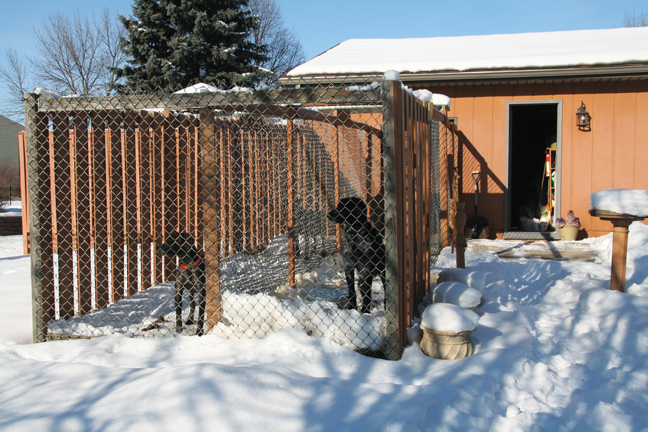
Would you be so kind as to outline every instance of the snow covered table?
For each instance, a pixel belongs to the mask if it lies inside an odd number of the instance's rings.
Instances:
[[[625,292],[626,264],[627,256],[628,226],[635,221],[640,221],[648,217],[648,191],[640,190],[619,189],[615,190],[606,190],[593,193],[590,197],[590,209],[589,213],[593,216],[612,222],[613,226],[613,244],[610,289]]]

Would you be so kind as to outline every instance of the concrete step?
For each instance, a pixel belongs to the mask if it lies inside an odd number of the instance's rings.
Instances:
[[[474,252],[485,251],[496,255],[504,259],[536,258],[540,259],[563,260],[595,262],[596,254],[591,248],[589,244],[579,241],[555,241],[533,240],[522,241],[514,240],[492,240],[476,239],[474,240],[468,240],[468,245],[467,250]]]

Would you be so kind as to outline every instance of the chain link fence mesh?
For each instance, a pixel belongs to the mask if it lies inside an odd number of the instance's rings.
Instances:
[[[145,337],[205,333],[231,338],[259,338],[286,327],[302,328],[311,335],[330,338],[343,346],[372,355],[388,356],[402,340],[394,336],[396,315],[406,313],[411,320],[416,296],[405,294],[411,312],[399,310],[397,288],[385,269],[399,237],[389,232],[388,214],[399,214],[389,206],[391,170],[385,160],[385,123],[387,85],[361,82],[351,85],[304,85],[282,90],[134,95],[100,98],[26,98],[26,117],[31,223],[35,340],[96,337],[116,333]],[[432,260],[439,253],[443,240],[442,211],[445,195],[440,163],[445,163],[442,124],[428,118],[428,129],[405,132],[406,140],[424,140],[430,154],[428,186],[415,193],[430,195],[426,248]],[[173,256],[161,253],[160,246],[175,240],[175,232],[192,236]],[[330,212],[351,196],[361,209],[334,215]],[[408,173],[418,170],[423,162],[412,159]]]

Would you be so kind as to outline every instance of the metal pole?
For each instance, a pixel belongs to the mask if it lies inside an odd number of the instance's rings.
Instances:
[[[42,257],[41,220],[40,222],[41,208],[40,197],[42,192],[40,188],[46,186],[39,184],[38,174],[38,159],[35,124],[35,118],[38,110],[37,97],[32,94],[25,94],[24,100],[25,114],[25,136],[27,159],[27,175],[30,200],[29,204],[30,226],[30,248],[32,299],[33,342],[45,342],[47,333],[46,308],[43,292],[43,259],[52,259],[52,257]]]

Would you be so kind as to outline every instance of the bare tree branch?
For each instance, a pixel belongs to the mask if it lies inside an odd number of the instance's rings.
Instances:
[[[648,14],[642,9],[640,13],[635,13],[634,9],[631,13],[626,12],[624,14],[623,27],[644,27],[648,26]]]
[[[31,62],[36,76],[39,80],[50,84],[50,89],[63,93],[70,93],[80,95],[89,95],[94,88],[97,78],[97,66],[99,54],[99,41],[93,27],[88,18],[84,18],[78,15],[72,20],[68,16],[57,13],[48,16],[40,28],[35,29],[38,55]]]
[[[10,49],[6,52],[7,66],[0,69],[0,82],[9,90],[10,98],[0,106],[0,113],[22,123],[24,116],[23,93],[42,87],[63,94],[90,95],[108,95],[118,79],[115,70],[124,64],[126,57],[120,46],[120,36],[124,36],[125,30],[115,15],[106,8],[98,18],[82,16],[78,14],[71,18],[67,15],[58,13],[50,15],[35,30],[37,55],[33,58],[21,59],[14,50]]]
[[[105,86],[103,93],[108,95],[119,80],[116,69],[122,66],[126,61],[127,57],[126,53],[122,50],[120,39],[126,38],[126,29],[121,23],[118,17],[110,14],[109,9],[103,9],[102,15],[97,25],[97,30],[104,48],[104,58],[103,63],[106,65],[105,76],[103,80]]]
[[[0,80],[6,87],[9,93],[9,99],[3,103],[0,109],[5,116],[22,123],[24,119],[24,107],[22,99],[24,94],[28,90],[29,73],[27,68],[14,50],[8,49],[6,53],[6,58],[7,68],[0,68]]]
[[[112,17],[106,8],[99,19],[84,17],[77,14],[73,18],[59,13],[50,15],[45,19],[40,27],[35,29],[38,56],[30,61],[35,75],[42,84],[52,90],[65,94],[89,95],[108,94],[112,84],[115,84],[116,77],[112,69],[121,65],[125,59],[119,45],[119,37],[124,31],[116,17]]]
[[[295,32],[286,28],[279,8],[273,0],[250,0],[248,4],[251,14],[259,17],[259,25],[252,35],[253,43],[265,46],[268,51],[266,60],[256,65],[270,71],[271,75],[263,83],[272,87],[278,82],[278,78],[305,61],[305,58],[302,47]]]

